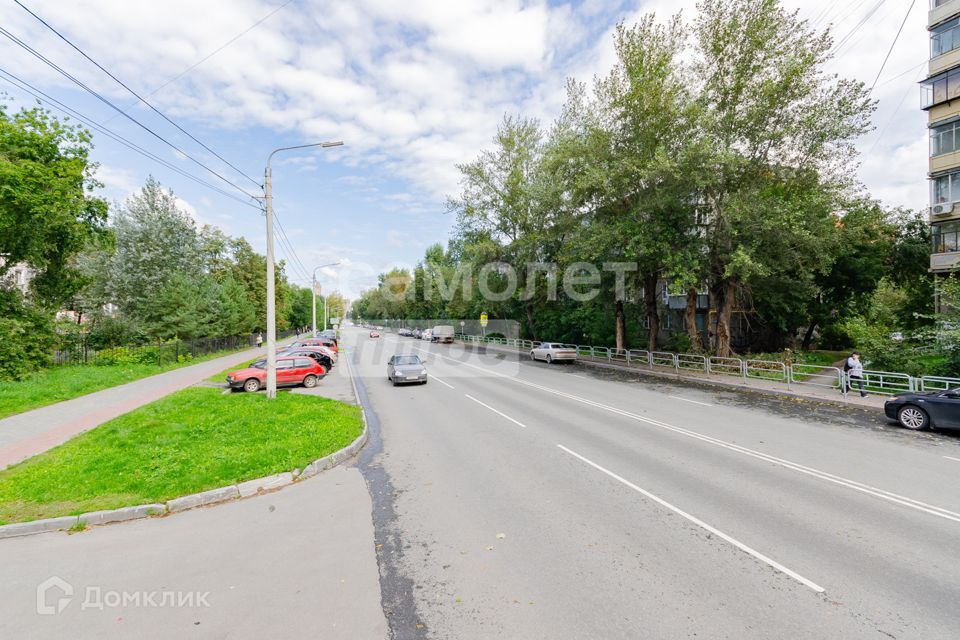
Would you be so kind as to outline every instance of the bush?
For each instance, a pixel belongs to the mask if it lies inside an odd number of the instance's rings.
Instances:
[[[14,291],[0,291],[0,375],[7,379],[22,379],[31,373],[49,365],[56,337],[49,317],[38,309],[25,303],[19,293]]]
[[[817,342],[820,349],[833,350],[845,350],[853,347],[853,341],[843,324],[837,323],[823,327],[821,331]]]
[[[155,364],[158,358],[158,347],[152,346],[147,346],[143,347],[115,347],[99,350],[94,364],[107,366],[112,365]]]
[[[690,353],[692,350],[692,343],[688,334],[684,332],[677,332],[672,333],[665,346],[668,351],[679,353]]]

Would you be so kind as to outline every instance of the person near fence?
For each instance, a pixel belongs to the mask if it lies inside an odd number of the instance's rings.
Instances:
[[[843,367],[846,375],[845,393],[849,393],[855,383],[858,387],[862,398],[867,396],[865,389],[863,375],[863,365],[860,359],[861,355],[858,351],[853,351]]]
[[[262,345],[263,341],[262,333],[258,333],[256,340],[256,345],[259,349]]]

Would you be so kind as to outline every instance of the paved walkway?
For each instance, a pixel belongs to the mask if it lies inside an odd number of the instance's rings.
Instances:
[[[266,352],[263,348],[247,350],[152,376],[9,417],[0,420],[0,469],[52,448],[81,433],[123,414],[201,381],[229,367],[237,365]]]
[[[805,383],[788,385],[782,382],[731,375],[706,374],[702,372],[692,372],[682,371],[678,374],[674,369],[658,368],[651,368],[647,366],[629,366],[615,362],[611,363],[604,360],[579,357],[578,362],[588,366],[634,372],[643,375],[650,375],[674,380],[699,382],[766,393],[839,403],[882,410],[888,396],[871,394],[864,398],[860,397],[855,391],[844,397],[836,388],[830,388],[821,377],[811,375]],[[486,350],[525,356],[515,349],[494,345],[472,345],[473,347],[486,346]]]

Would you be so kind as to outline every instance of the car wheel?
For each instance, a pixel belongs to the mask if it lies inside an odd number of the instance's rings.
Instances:
[[[424,380],[423,380],[422,384],[426,385],[428,381],[426,379]]]
[[[317,384],[318,380],[316,376],[312,375],[309,375],[304,378],[302,383],[305,388],[314,388]]]
[[[904,427],[911,430],[924,430],[928,428],[930,424],[929,417],[925,411],[913,405],[906,405],[899,409],[897,415],[899,423]]]
[[[244,382],[243,388],[245,392],[256,392],[260,389],[261,385],[260,381],[255,378],[251,378]]]
[[[391,380],[392,384],[394,387],[398,384],[396,380]]]
[[[553,360],[552,355],[547,354],[546,360],[547,364],[552,364]]]
[[[530,352],[530,357],[532,361],[536,361],[536,359],[535,355],[533,351]]]

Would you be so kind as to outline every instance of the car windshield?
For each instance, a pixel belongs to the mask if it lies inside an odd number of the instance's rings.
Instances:
[[[394,357],[394,365],[414,365],[421,364],[419,357],[415,355],[399,355]]]
[[[262,369],[266,368],[266,360],[264,359],[260,359],[262,360],[258,360],[250,365],[251,368],[255,368]]]

